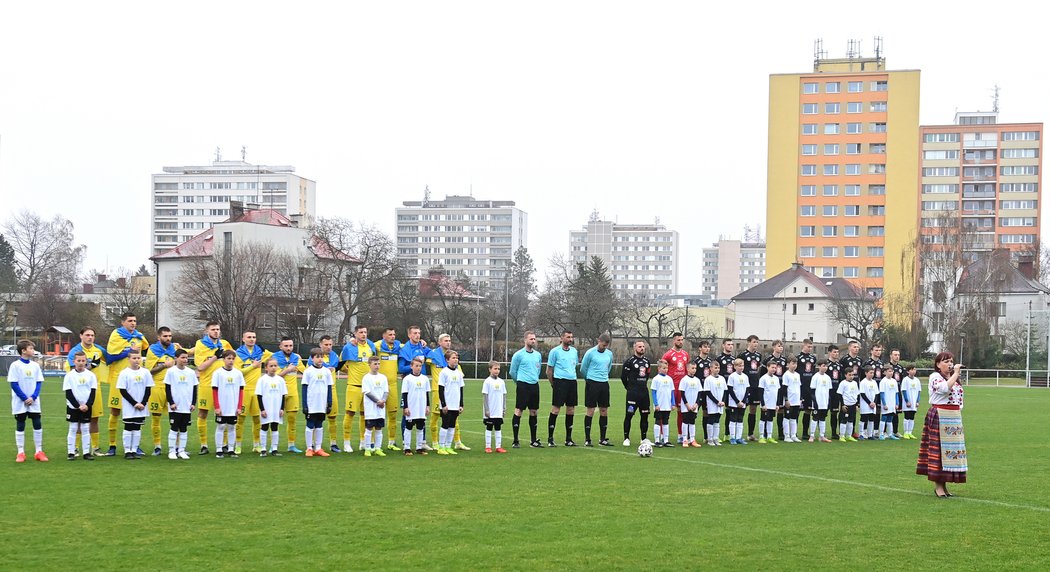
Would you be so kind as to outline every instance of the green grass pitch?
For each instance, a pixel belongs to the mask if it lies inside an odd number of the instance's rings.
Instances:
[[[463,438],[475,450],[455,456],[364,458],[359,454],[307,459],[302,457],[219,459],[194,456],[191,460],[101,458],[93,462],[65,461],[65,425],[59,380],[49,377],[43,394],[45,443],[52,462],[15,465],[12,416],[0,416],[0,569],[126,569],[131,565],[156,569],[372,568],[377,569],[628,569],[651,568],[799,569],[915,569],[919,568],[1040,569],[1050,564],[1046,527],[1050,519],[1050,488],[1045,485],[1050,438],[1047,428],[1050,390],[969,387],[964,415],[971,466],[968,484],[953,486],[956,499],[936,500],[929,482],[913,473],[918,441],[757,445],[693,449],[659,449],[649,460],[622,446],[623,390],[614,381],[610,431],[615,448],[514,450],[504,456],[483,453],[479,381],[468,382]],[[583,445],[583,408],[576,413],[574,438]],[[547,407],[540,411],[540,436],[545,439]],[[190,452],[197,450],[195,426],[191,426]],[[503,442],[510,442],[509,412]],[[555,436],[563,442],[563,416]],[[549,403],[549,388],[544,384],[543,403]]]

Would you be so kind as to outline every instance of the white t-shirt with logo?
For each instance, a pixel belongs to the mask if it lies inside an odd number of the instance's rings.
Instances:
[[[137,410],[134,406],[136,402],[146,405],[144,399],[146,387],[154,387],[153,378],[149,371],[144,368],[133,369],[129,367],[120,372],[117,382],[117,389],[125,389],[135,401],[130,402],[122,397],[121,401],[122,407],[122,419],[145,418],[148,414],[147,409]]]
[[[426,375],[419,375],[407,374],[402,378],[401,394],[407,394],[406,403],[410,415],[404,416],[409,420],[426,418],[426,413],[427,401],[430,391],[430,382]]]
[[[280,413],[284,406],[284,401],[287,394],[287,384],[284,378],[280,376],[263,374],[257,382],[253,399],[257,396],[262,397],[262,411],[266,412],[267,416],[261,418],[261,422],[265,424],[276,423],[280,424],[283,423],[283,418]]]
[[[97,377],[89,370],[86,369],[82,372],[71,370],[65,374],[63,385],[63,392],[72,390],[73,396],[76,402],[72,403],[67,399],[67,407],[74,409],[79,408],[81,404],[86,404],[92,389],[98,390]]]
[[[173,412],[182,413],[191,413],[190,407],[194,405],[193,396],[193,389],[199,385],[199,381],[196,372],[188,367],[180,368],[176,365],[166,370],[164,381],[167,390],[167,394],[174,403],[175,408]]]

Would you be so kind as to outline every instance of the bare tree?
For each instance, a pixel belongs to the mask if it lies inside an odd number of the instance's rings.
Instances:
[[[70,291],[75,285],[85,247],[75,243],[72,222],[58,215],[47,221],[34,212],[23,210],[8,219],[4,224],[4,234],[13,251],[13,262],[20,289],[24,292],[31,293],[41,284],[56,285]]]
[[[322,260],[318,267],[319,271],[326,276],[341,312],[338,334],[340,340],[344,339],[362,309],[381,301],[389,289],[390,279],[399,276],[402,269],[393,240],[385,233],[375,227],[341,218],[321,218],[315,229],[315,234],[322,243],[330,246],[332,250],[354,257],[355,261],[351,262],[339,258]]]
[[[271,325],[271,337],[275,343],[285,334],[300,343],[318,338],[325,326],[333,305],[331,277],[328,273],[320,271],[313,261],[294,257],[289,255],[278,256],[278,265],[268,277],[266,304],[268,314],[263,321]]]
[[[875,300],[861,296],[844,296],[829,300],[827,307],[827,315],[828,319],[838,324],[842,335],[859,342],[864,349],[870,347],[870,343],[876,340],[882,319],[882,310],[879,303]]]
[[[181,317],[194,321],[214,319],[220,322],[226,331],[239,332],[256,328],[261,319],[260,312],[266,310],[268,293],[266,275],[275,269],[295,267],[289,256],[264,244],[249,242],[234,246],[231,252],[186,259],[173,290],[172,299],[167,302],[175,304]]]
[[[647,297],[632,301],[626,304],[619,321],[620,330],[627,339],[643,339],[652,348],[660,348],[664,346],[667,339],[672,333],[681,329],[681,318],[682,310],[671,305],[653,300]]]
[[[137,275],[124,268],[120,268],[112,279],[113,284],[100,290],[100,303],[103,319],[108,323],[118,323],[121,315],[126,312],[133,312],[138,319],[140,325],[152,325],[155,317],[156,306],[154,293],[137,287],[133,278]],[[87,274],[94,277],[100,273],[92,271]]]

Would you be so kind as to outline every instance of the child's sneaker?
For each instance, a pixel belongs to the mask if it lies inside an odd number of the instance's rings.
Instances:
[[[105,455],[106,456],[115,456],[117,455],[117,451],[115,446],[110,446],[107,451]],[[202,447],[203,453],[201,454],[207,454],[207,447]]]
[[[258,452],[260,457],[267,457],[268,455],[267,451],[263,450],[261,450]]]
[[[885,434],[880,434],[877,440],[884,441],[888,438],[887,437]]]
[[[629,447],[631,444],[630,440],[625,438],[622,444],[625,447]]]
[[[75,461],[77,457],[78,456],[74,453],[68,453],[67,456],[67,460],[71,461]]]
[[[848,437],[848,440],[861,441],[863,441],[868,440],[866,436],[862,434],[860,434],[855,437],[851,436]]]
[[[184,451],[179,451],[177,455],[179,459],[184,460],[189,460],[190,456],[183,450]]]
[[[845,435],[841,435],[839,438],[839,441],[842,442],[848,442],[848,441]]]
[[[305,457],[312,457],[314,456],[314,452],[312,449],[308,448],[305,452]]]
[[[450,455],[458,455],[458,453],[453,446],[445,449]]]
[[[858,442],[858,439],[853,437],[854,436],[847,436],[846,439],[849,442]],[[863,439],[863,437],[860,438]]]
[[[374,450],[374,455],[377,456],[382,457],[386,457],[387,455],[383,449],[382,448],[378,448]]]
[[[765,444],[767,443],[767,439],[763,437],[764,438],[759,438],[758,441],[759,444]]]
[[[269,456],[272,457],[279,457],[284,456],[276,449],[274,449],[270,451]]]
[[[162,453],[162,448],[156,445],[153,451],[152,456],[160,456]]]
[[[471,448],[467,446],[461,441],[456,441],[453,448],[454,450],[465,451],[469,451],[472,449]]]
[[[43,462],[48,462],[49,460],[45,453],[43,451],[39,451],[35,453],[34,458],[35,460]]]
[[[209,450],[207,446],[202,446],[199,451],[199,455],[207,455],[209,454]],[[112,456],[112,455],[113,454],[109,455]]]
[[[83,459],[88,461],[92,461],[95,459],[95,455],[91,453],[86,453],[83,455]]]
[[[125,460],[135,460],[137,459],[136,455],[132,452],[126,452],[124,456]]]
[[[438,448],[436,451],[438,455],[449,455],[448,449],[444,448]]]
[[[831,440],[825,437],[820,437],[819,441],[823,443],[828,443],[832,442]]]
[[[314,451],[315,456],[325,457],[329,457],[331,455],[330,454],[321,448],[319,448]]]
[[[235,445],[235,447],[233,453],[234,454],[239,456],[242,452],[242,448],[241,445]]]
[[[173,450],[169,451],[169,452],[167,456],[169,460],[176,460],[179,458],[178,457],[177,453]]]
[[[484,450],[485,453],[492,453],[493,451],[493,449],[489,447],[486,447]]]
[[[393,442],[392,442],[387,445],[387,449],[393,451],[397,451],[401,449]]]
[[[372,450],[370,449],[366,449],[364,452],[364,456],[367,457],[371,457],[372,455]]]
[[[332,442],[331,444],[330,442],[330,450],[334,453],[338,453],[343,451],[338,447],[337,443]],[[348,451],[346,452],[350,452],[352,451]]]
[[[501,447],[498,447],[495,449],[496,453],[506,453],[509,452],[505,449]]]
[[[815,438],[811,436],[811,437],[808,438],[808,442],[811,443],[815,442]]]
[[[413,453],[411,449],[405,449],[404,451],[404,455],[407,456],[413,456]]]
[[[416,450],[416,454],[425,456],[429,454],[426,448],[421,448]]]
[[[304,452],[294,445],[289,445],[287,449],[287,452],[295,454],[302,453]]]
[[[343,450],[347,453],[353,453],[353,449],[349,440],[344,440],[343,446]]]

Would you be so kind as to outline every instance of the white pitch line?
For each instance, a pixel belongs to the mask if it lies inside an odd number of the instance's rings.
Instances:
[[[692,459],[656,456],[654,459],[704,465],[720,468],[731,469],[826,482],[836,484],[841,484],[854,487],[859,486],[886,492],[901,493],[927,497],[929,493],[860,482],[851,481],[806,474],[714,462]],[[1050,512],[1050,507],[1016,504],[978,498],[954,496],[952,500],[971,502],[1007,508],[1024,509],[1039,512]],[[595,448],[579,447],[579,448],[596,452],[624,455],[635,455],[632,453],[604,448]],[[469,430],[464,432],[483,435],[483,433]]]

